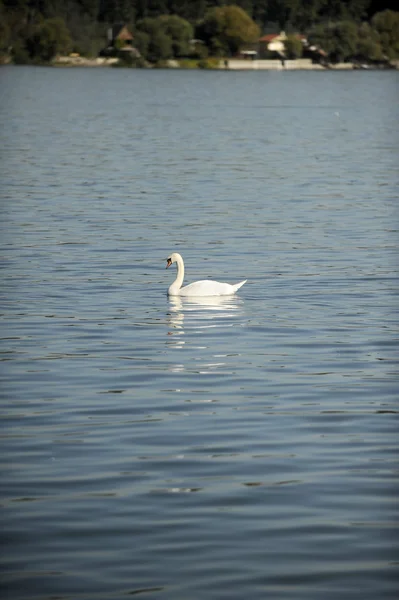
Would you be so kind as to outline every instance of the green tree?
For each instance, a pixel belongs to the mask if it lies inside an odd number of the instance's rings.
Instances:
[[[301,57],[303,53],[303,45],[299,37],[295,35],[288,35],[284,43],[286,56],[290,59],[296,59]]]
[[[156,18],[147,17],[137,22],[136,27],[138,38],[138,43],[135,37],[135,42],[141,54],[151,62],[155,62],[173,57],[180,57],[189,55],[190,45],[189,43],[193,36],[193,28],[186,20],[174,15],[163,15]]]
[[[7,51],[10,43],[11,37],[11,33],[10,28],[7,21],[5,11],[2,3],[0,0],[0,54]]]
[[[295,20],[292,13],[295,8],[295,0],[269,0],[267,7],[267,20],[273,22],[278,23],[280,30],[286,29],[287,23],[291,23]]]
[[[242,45],[256,42],[260,36],[260,32],[259,28],[249,16],[239,7],[233,5],[213,8],[207,12],[204,19],[197,29],[197,36],[205,42],[210,49],[211,53],[218,54],[222,54],[226,53],[232,55],[236,54]]]
[[[358,41],[358,32],[356,24],[350,21],[342,21],[344,22],[337,23],[334,30],[336,47],[334,48],[333,55],[333,61],[339,62],[347,60],[353,57],[356,53]]]
[[[172,52],[175,57],[183,57],[188,55],[190,50],[190,41],[193,37],[193,28],[188,21],[175,15],[167,15],[159,17],[161,26],[164,33],[170,37],[172,41]]]
[[[161,22],[157,18],[147,17],[140,20],[136,22],[136,30],[147,34],[150,36],[155,35],[162,27]]]
[[[167,12],[171,15],[177,15],[182,18],[190,22],[190,23],[194,23],[203,17],[206,11],[208,3],[207,0],[168,0],[167,4],[168,8]]]
[[[171,38],[164,33],[160,28],[154,35],[150,37],[148,47],[147,53],[147,57],[149,61],[155,63],[166,60],[172,58],[173,55]]]
[[[344,1],[340,0],[323,0],[317,10],[317,20],[330,21],[336,22],[349,20],[360,21],[366,14],[366,12],[370,4],[371,0],[348,0]],[[302,0],[302,4],[304,4],[306,0]]]
[[[3,20],[0,20],[0,53],[7,50],[9,45],[10,39],[10,30],[7,23]]]
[[[58,53],[67,52],[71,44],[71,39],[67,28],[62,18],[54,18],[45,20],[35,28],[32,34],[26,39],[26,49],[30,58],[35,61],[48,62],[52,60]]]
[[[154,18],[164,14],[168,14],[168,4],[167,0],[136,0],[137,10],[137,16],[140,18],[145,18],[149,17]]]
[[[288,32],[296,31],[316,33],[319,25],[319,46],[330,51],[331,60],[347,60],[353,52],[360,57],[368,56],[377,60],[381,53],[390,59],[399,56],[399,43],[397,3],[392,0],[119,0],[0,0],[0,50],[5,53],[12,46],[14,57],[17,53],[20,61],[30,60],[27,50],[34,60],[46,60],[52,54],[59,43],[52,39],[52,27],[44,26],[44,22],[55,18],[63,19],[73,41],[72,48],[83,54],[95,55],[106,45],[106,30],[111,24],[122,23],[129,25],[151,17],[155,22],[162,17],[165,22],[164,27],[159,29],[159,22],[153,29],[153,34],[142,29],[142,35],[136,43],[143,55],[150,45],[150,38],[155,37],[151,52],[153,56],[168,54],[167,47],[170,42],[172,56],[183,56],[193,51],[187,40],[190,33],[190,26],[199,23],[195,37],[207,42],[201,46],[200,53],[223,54],[234,54],[244,45],[256,40],[255,22],[272,34],[282,29]],[[338,25],[350,21],[356,26],[358,35],[349,36],[344,26]],[[361,20],[372,19],[371,30],[361,29]],[[292,44],[287,52],[296,53]],[[235,6],[229,6],[229,2],[234,2]]]
[[[156,62],[169,59],[173,56],[172,41],[171,37],[165,33],[163,26],[162,20],[158,18],[147,17],[137,22],[136,27],[138,33],[144,34],[148,37],[139,36],[139,42],[142,46],[142,50],[139,48],[141,53],[144,49],[144,45],[146,45],[145,55],[143,52],[143,56],[151,62],[157,63]]]
[[[356,54],[356,59],[363,61],[381,61],[383,58],[383,54],[379,39],[378,33],[372,29],[368,22],[363,22],[359,28],[358,35],[358,44]]]
[[[102,0],[99,2],[98,15],[99,20],[107,22],[111,24],[116,23],[123,23],[130,22],[135,16],[134,2],[131,0]],[[94,0],[79,0],[82,2],[84,1],[90,6],[89,2]]]
[[[344,21],[342,22],[317,26],[309,33],[308,38],[310,44],[320,46],[327,54],[330,61],[334,63],[346,61],[356,55],[358,40],[358,32],[356,24],[350,21]]]
[[[77,0],[79,5],[81,8],[83,13],[85,13],[90,16],[92,20],[97,20],[99,13],[99,9],[101,4],[101,0]],[[131,6],[131,1],[130,4]]]
[[[306,0],[302,1],[298,0],[291,0],[290,4],[289,21],[290,25],[302,31],[306,30],[318,21],[318,15],[323,8],[330,0]]]
[[[148,49],[150,41],[150,35],[144,31],[135,30],[134,39],[134,44],[140,54],[144,59],[148,59]]]
[[[385,10],[374,15],[371,21],[371,26],[378,34],[379,40],[383,54],[390,59],[399,57],[399,12],[389,10]]]

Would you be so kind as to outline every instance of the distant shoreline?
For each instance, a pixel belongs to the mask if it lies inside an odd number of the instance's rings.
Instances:
[[[320,71],[337,70],[377,70],[383,68],[399,69],[399,61],[386,67],[382,67],[365,64],[360,64],[351,62],[326,65],[318,63],[314,63],[309,59],[284,60],[284,62],[278,59],[259,59],[255,60],[241,59],[222,59],[211,68],[214,70],[252,71],[257,70],[280,71],[303,70],[316,70]],[[108,58],[102,57],[92,58],[64,56],[59,56],[53,61],[53,65],[59,67],[125,67],[120,62],[118,58]],[[179,64],[178,60],[168,60],[163,68],[188,70],[197,69],[202,69],[199,65],[191,67],[187,67],[185,63]],[[151,65],[143,68],[160,68],[156,66]]]
[[[168,60],[163,66],[147,64],[143,69],[157,69],[162,68],[178,70],[207,70],[240,71],[298,71],[312,70],[316,71],[353,70],[399,70],[399,61],[393,61],[385,66],[364,64],[350,62],[324,65],[318,63],[314,63],[309,59],[284,60],[276,59],[221,59],[213,61],[212,65],[205,67],[193,61],[188,65],[186,61]],[[87,68],[135,68],[125,64],[115,57],[102,57],[90,58],[79,56],[58,56],[51,63],[41,65],[62,68],[82,67]],[[3,60],[0,66],[13,64],[11,60],[7,60]]]

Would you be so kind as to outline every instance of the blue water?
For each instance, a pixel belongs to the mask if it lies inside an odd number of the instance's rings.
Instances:
[[[249,73],[7,67],[0,68],[2,314],[1,318],[1,410],[2,586],[5,599],[122,599],[134,594],[161,600],[257,600],[394,599],[398,588],[398,366],[398,72],[323,72]],[[168,299],[165,292],[175,276],[174,266],[166,271],[166,258],[173,250],[183,254],[187,283],[208,277],[232,283],[249,279],[236,296],[224,299]]]

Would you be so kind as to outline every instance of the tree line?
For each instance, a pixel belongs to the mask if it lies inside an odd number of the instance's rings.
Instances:
[[[310,43],[323,49],[328,61],[357,60],[368,62],[386,61],[399,58],[399,14],[393,1],[371,0],[234,0],[192,0],[0,0],[0,56],[9,57],[16,63],[49,63],[56,54],[74,52],[86,56],[97,56],[106,46],[106,32],[109,26],[116,23],[125,23],[134,35],[134,44],[140,54],[140,59],[130,57],[130,61],[155,64],[172,58],[205,60],[209,57],[227,57],[235,55],[241,48],[255,46],[260,36],[266,33],[277,33],[282,30],[287,31],[286,56],[294,58],[301,56],[303,47],[295,33],[305,34]]]

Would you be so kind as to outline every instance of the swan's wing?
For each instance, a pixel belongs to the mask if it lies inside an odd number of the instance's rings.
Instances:
[[[248,280],[244,280],[236,284],[233,284],[232,286],[234,289],[236,291],[244,285],[247,281]]]
[[[180,289],[179,296],[221,296],[234,294],[236,290],[246,282],[241,282],[240,284],[232,285],[225,283],[209,280],[201,280],[188,285]]]

